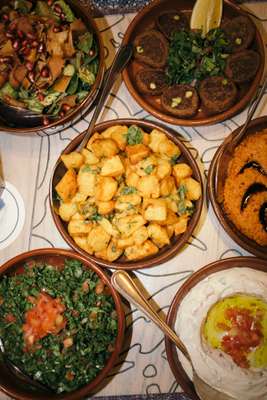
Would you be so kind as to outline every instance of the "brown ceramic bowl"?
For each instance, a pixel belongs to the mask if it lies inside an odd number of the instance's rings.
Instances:
[[[256,256],[267,259],[267,246],[262,246],[257,243],[240,232],[227,216],[224,210],[221,198],[222,196],[218,194],[221,193],[223,189],[226,177],[228,166],[225,161],[221,162],[221,148],[219,148],[213,158],[209,169],[207,186],[208,194],[210,200],[215,213],[219,221],[225,230],[233,240],[243,248]],[[267,117],[261,117],[250,122],[248,129],[247,127],[246,135],[252,134],[267,128]],[[232,132],[233,137],[237,134],[241,127]],[[218,171],[218,178],[217,180],[216,173]]]
[[[98,53],[99,61],[99,67],[95,82],[86,98],[64,117],[56,120],[45,126],[25,127],[16,126],[12,127],[6,124],[5,121],[0,118],[0,133],[3,131],[20,135],[30,135],[37,134],[41,136],[53,134],[63,129],[65,129],[86,114],[92,105],[96,97],[102,82],[105,70],[104,55],[104,46],[100,32],[92,16],[92,12],[89,5],[85,2],[81,0],[66,0],[77,17],[81,18],[91,32],[93,32],[97,42],[99,54]],[[1,0],[1,7],[10,2],[7,0]],[[33,0],[31,1],[35,2],[38,0]]]
[[[226,275],[229,269],[236,267],[249,267],[256,270],[267,272],[267,261],[253,257],[234,257],[232,258],[219,260],[208,265],[195,272],[179,289],[174,298],[168,311],[167,320],[168,325],[174,329],[176,320],[179,316],[179,307],[182,301],[189,291],[198,283],[213,273],[225,270]],[[165,336],[165,342],[168,361],[172,371],[177,381],[182,387],[185,392],[189,395],[192,400],[200,400],[195,391],[194,386],[191,380],[188,376],[179,359],[176,346]]]
[[[129,91],[133,97],[142,108],[159,119],[168,123],[176,125],[193,126],[207,125],[214,124],[232,117],[240,112],[249,102],[255,93],[263,75],[264,67],[264,47],[262,39],[259,32],[256,27],[256,34],[251,48],[256,50],[260,55],[260,66],[256,75],[253,80],[247,83],[240,85],[238,91],[238,97],[236,103],[230,108],[224,112],[213,115],[208,115],[203,111],[199,111],[194,117],[188,118],[179,118],[163,110],[160,103],[160,97],[141,94],[138,90],[135,78],[137,72],[142,68],[142,64],[134,60],[125,68],[122,75],[126,85]],[[175,3],[171,0],[154,0],[139,12],[128,27],[124,37],[123,43],[133,43],[136,36],[145,30],[154,27],[157,16],[168,10],[174,10],[186,12],[190,18],[193,6],[196,1],[190,0],[182,0]],[[241,10],[239,6],[235,5],[229,0],[225,0],[223,11],[223,22],[239,15],[247,15],[246,12]]]
[[[102,266],[109,268],[131,270],[151,267],[162,263],[175,256],[187,242],[194,230],[200,218],[203,202],[203,195],[196,203],[196,209],[188,224],[188,228],[185,233],[172,238],[170,244],[160,249],[158,253],[150,257],[135,261],[128,261],[125,257],[121,257],[117,260],[113,262],[109,262],[91,255],[77,246],[77,245],[69,234],[67,228],[67,223],[61,220],[57,211],[59,203],[54,194],[54,188],[65,172],[57,168],[60,158],[53,171],[50,186],[50,205],[53,218],[57,228],[64,239],[73,249],[85,257]],[[113,125],[121,124],[130,126],[134,124],[149,132],[153,129],[159,129],[165,133],[180,149],[182,154],[179,159],[179,161],[188,163],[191,167],[193,171],[193,177],[200,182],[203,194],[203,184],[200,171],[196,162],[191,153],[177,136],[176,132],[159,124],[141,120],[131,119],[119,119],[104,122],[96,125],[94,131],[100,133]],[[74,151],[76,147],[82,140],[84,132],[71,141],[71,143],[64,149],[63,154],[67,154],[72,151]]]
[[[114,350],[111,356],[108,360],[105,366],[91,382],[72,392],[59,394],[49,394],[49,400],[76,400],[81,399],[96,391],[98,386],[102,383],[114,365],[121,350],[123,341],[124,331],[124,313],[120,296],[113,287],[108,276],[96,265],[81,255],[67,250],[52,248],[47,249],[39,249],[26,252],[15,257],[8,261],[0,267],[0,275],[13,274],[27,262],[35,260],[39,262],[46,262],[59,268],[63,266],[65,258],[75,259],[82,262],[85,268],[92,269],[108,287],[113,297],[118,317],[118,335],[114,346]],[[47,392],[35,389],[31,389],[29,385],[26,385],[6,367],[5,363],[1,359],[0,364],[0,390],[10,397],[20,400],[47,400],[48,396]]]

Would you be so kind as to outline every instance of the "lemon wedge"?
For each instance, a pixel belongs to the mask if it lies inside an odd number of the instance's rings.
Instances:
[[[202,36],[206,36],[206,35],[211,29],[218,28],[221,22],[223,5],[223,0],[197,0],[193,8],[190,23],[191,30],[192,29],[202,30]]]

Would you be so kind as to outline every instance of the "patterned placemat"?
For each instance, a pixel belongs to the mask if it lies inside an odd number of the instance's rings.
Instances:
[[[151,400],[189,400],[191,399],[187,396],[183,394],[174,393],[172,394],[163,394],[147,395],[141,396],[143,395],[118,396],[98,397],[94,399],[101,400]]]

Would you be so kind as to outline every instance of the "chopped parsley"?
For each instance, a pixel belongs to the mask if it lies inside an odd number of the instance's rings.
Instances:
[[[128,128],[127,135],[127,141],[128,145],[134,145],[139,144],[143,142],[143,134],[141,130],[138,126],[134,125],[132,125]]]
[[[133,194],[137,192],[137,189],[134,187],[130,186],[126,186],[122,188],[121,193],[121,194],[126,195]]]
[[[102,215],[98,214],[99,213],[94,213],[90,218],[90,220],[95,221],[99,221],[103,218]]]
[[[179,154],[175,155],[171,158],[170,162],[172,166],[173,165],[177,164],[178,160],[180,156]]]
[[[110,356],[110,350],[115,341],[117,334],[117,320],[113,297],[104,290],[100,294],[95,290],[99,282],[99,276],[92,270],[84,267],[82,263],[73,259],[66,259],[63,268],[59,270],[50,265],[39,262],[35,265],[25,266],[24,272],[13,276],[4,275],[0,281],[0,333],[8,358],[27,374],[50,388],[57,393],[70,392],[86,384],[96,377],[105,365]],[[35,299],[41,292],[59,300],[64,307],[62,315],[66,321],[57,334],[48,333],[36,341],[32,348],[25,348],[25,341],[23,328],[27,311],[33,308]],[[66,340],[70,344],[65,346]]]
[[[154,165],[151,165],[147,166],[144,170],[144,171],[147,175],[151,174],[155,167]]]

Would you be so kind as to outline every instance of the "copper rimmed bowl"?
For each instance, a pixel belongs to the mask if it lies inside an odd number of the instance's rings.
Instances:
[[[203,202],[203,184],[201,175],[196,161],[188,149],[178,137],[177,132],[160,124],[141,120],[131,119],[120,119],[103,122],[95,126],[94,131],[100,133],[106,129],[114,125],[136,125],[142,128],[148,133],[154,129],[159,129],[180,148],[181,152],[179,162],[185,162],[189,164],[193,171],[192,177],[196,179],[201,184],[202,196],[195,202],[195,210],[190,220],[186,232],[171,238],[171,244],[163,246],[155,255],[135,261],[127,261],[126,257],[121,257],[117,260],[113,262],[109,262],[91,255],[82,249],[77,245],[69,234],[67,228],[67,224],[59,217],[58,212],[59,202],[54,194],[54,188],[62,177],[65,171],[58,172],[57,168],[60,158],[57,162],[52,174],[50,185],[50,206],[53,219],[57,228],[65,241],[76,251],[92,261],[104,267],[118,269],[132,270],[151,267],[163,263],[176,255],[184,246],[192,234],[200,218]],[[82,140],[84,132],[71,141],[69,145],[64,149],[63,154],[67,154],[73,151]]]
[[[14,274],[22,269],[25,263],[36,262],[48,263],[56,268],[61,268],[64,264],[65,259],[73,259],[82,262],[85,268],[93,270],[99,277],[104,284],[109,289],[114,301],[118,320],[118,334],[114,345],[114,349],[104,367],[92,381],[85,385],[71,392],[67,392],[60,394],[51,394],[38,389],[33,389],[15,375],[10,370],[1,359],[0,364],[0,390],[12,398],[20,400],[47,400],[48,398],[52,400],[76,400],[81,399],[96,391],[99,385],[103,385],[105,379],[113,367],[122,348],[124,332],[124,313],[120,296],[113,287],[107,274],[102,271],[99,267],[83,256],[68,250],[51,248],[47,249],[38,249],[26,252],[15,257],[3,264],[0,268],[0,276]]]
[[[227,166],[224,158],[222,163],[221,148],[219,147],[213,158],[209,169],[207,186],[208,194],[210,200],[214,211],[218,220],[226,232],[236,243],[249,252],[261,258],[267,259],[267,246],[262,246],[253,240],[244,235],[233,223],[229,218],[224,210],[222,194],[227,175],[228,163]],[[245,137],[249,135],[263,130],[267,128],[267,117],[260,117],[250,122],[246,132]],[[237,134],[241,127],[232,132],[233,137]]]
[[[160,96],[145,95],[139,92],[136,82],[136,74],[142,68],[142,64],[134,60],[126,67],[122,74],[125,83],[130,93],[142,109],[153,115],[157,118],[165,122],[176,125],[192,126],[211,125],[230,118],[242,111],[253,97],[263,76],[265,55],[263,42],[260,33],[256,27],[256,34],[251,48],[257,51],[260,56],[260,66],[253,80],[239,86],[237,100],[234,105],[227,110],[221,113],[213,115],[209,115],[200,109],[194,117],[187,118],[179,118],[163,110],[160,103]],[[182,0],[175,3],[171,0],[154,0],[137,14],[129,26],[124,36],[123,44],[133,43],[136,36],[146,30],[154,27],[156,18],[162,13],[171,10],[183,11],[190,17],[195,1],[191,0]],[[223,17],[222,22],[229,20],[237,16],[244,15],[248,15],[240,7],[229,0],[224,0]]]
[[[242,268],[250,268],[256,270],[262,271],[267,273],[267,261],[259,258],[251,257],[235,257],[231,258],[219,260],[209,264],[193,274],[180,288],[176,294],[172,302],[167,315],[167,322],[174,330],[176,322],[179,317],[179,308],[182,301],[194,286],[209,276],[220,271],[225,271],[226,276],[228,271],[235,267]],[[165,343],[168,361],[172,371],[177,381],[182,387],[185,392],[189,395],[192,400],[200,400],[200,399],[195,391],[194,386],[179,357],[176,346],[165,336]]]
[[[95,81],[85,99],[70,111],[63,117],[60,117],[56,120],[51,122],[47,125],[32,127],[9,126],[0,117],[0,131],[21,135],[31,135],[38,134],[39,136],[46,135],[51,135],[66,128],[80,119],[84,115],[87,113],[92,106],[101,86],[105,70],[104,55],[104,46],[100,32],[92,16],[91,17],[92,11],[89,4],[81,0],[66,0],[66,2],[71,8],[76,16],[82,19],[89,31],[93,33],[97,43],[99,64]],[[9,0],[2,0],[1,5],[9,4]],[[32,2],[36,2],[38,0],[32,0]]]

